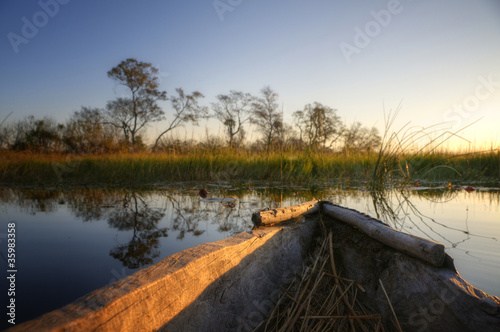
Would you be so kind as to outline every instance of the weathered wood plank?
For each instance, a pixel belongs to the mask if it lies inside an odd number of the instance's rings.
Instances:
[[[294,206],[273,209],[271,210],[257,212],[252,215],[252,220],[255,226],[267,226],[272,225],[277,223],[295,218],[301,215],[309,214],[314,213],[319,211],[319,204],[318,200],[314,200],[307,202]]]
[[[423,260],[437,267],[442,266],[446,256],[443,244],[398,231],[386,225],[381,222],[361,213],[342,207],[326,203],[322,205],[322,212],[327,215],[338,220],[356,227],[361,231],[372,238],[382,243],[412,256]]]
[[[225,273],[236,266],[246,257],[265,244],[283,229],[279,227],[272,227],[243,233],[231,238],[198,246],[168,257],[154,265],[139,271],[121,280],[92,292],[73,303],[44,315],[39,318],[16,326],[11,331],[130,331],[157,330],[190,304],[212,283]]]
[[[228,332],[237,331],[252,331],[264,321],[271,312],[278,301],[280,290],[286,288],[295,278],[301,270],[313,238],[316,220],[311,218],[305,222],[287,226],[283,230],[246,258],[237,266],[219,278],[213,283],[190,305],[165,325],[160,331],[191,331],[195,332],[212,331]]]
[[[11,331],[154,331],[158,330],[191,331],[204,331],[209,330],[230,331],[239,326],[244,328],[257,326],[260,322],[255,318],[264,319],[261,306],[273,307],[271,294],[292,281],[295,274],[302,266],[302,261],[310,243],[315,222],[308,219],[307,223],[300,223],[291,227],[269,227],[241,233],[231,238],[201,245],[170,256],[152,266],[143,269],[117,282],[94,291],[70,304],[30,321],[15,326]]]

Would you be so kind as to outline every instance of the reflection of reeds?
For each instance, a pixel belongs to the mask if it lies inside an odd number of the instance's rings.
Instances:
[[[383,190],[381,191],[372,191],[370,193],[377,218],[387,223],[396,229],[408,231],[409,229],[414,227],[428,238],[440,242],[444,241],[454,248],[459,244],[464,242],[473,237],[477,237],[495,240],[497,238],[476,234],[471,234],[468,229],[467,217],[465,221],[465,229],[452,227],[438,221],[433,218],[426,215],[419,210],[411,200],[410,191],[400,190]],[[431,200],[434,202],[440,202],[445,203],[455,197],[456,192],[448,190],[436,190],[429,194],[430,191],[416,193],[420,197]],[[443,235],[443,232],[437,229],[438,227],[464,234],[465,238],[459,241],[452,241]]]
[[[364,288],[355,281],[343,278],[338,273],[335,265],[331,231],[310,258],[311,264],[304,266],[304,270],[282,294],[269,318],[265,323],[265,331],[367,331],[371,330],[378,331],[384,331],[381,316],[372,312],[358,300],[357,292],[365,292]]]

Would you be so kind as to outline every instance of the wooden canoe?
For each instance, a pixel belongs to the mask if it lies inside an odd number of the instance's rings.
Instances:
[[[500,331],[500,298],[489,295],[474,287],[461,278],[454,267],[452,258],[445,253],[443,245],[396,231],[383,223],[358,212],[325,202],[312,201],[297,206],[254,213],[253,220],[256,226],[252,231],[239,234],[231,238],[198,246],[170,256],[156,264],[91,293],[64,307],[14,327],[13,331],[239,331],[265,330],[266,320],[275,311],[277,302],[282,303],[283,292],[295,279],[299,278],[316,238],[321,237],[325,229],[331,230],[332,262],[343,278],[354,280],[361,290],[357,299],[377,313],[384,330],[394,329],[394,316],[403,331],[433,330],[440,331]],[[323,232],[318,232],[320,220]],[[297,314],[297,324],[303,319]],[[296,329],[291,325],[288,330]]]

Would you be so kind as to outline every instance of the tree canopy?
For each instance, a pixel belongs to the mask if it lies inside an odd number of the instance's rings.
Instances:
[[[200,106],[198,100],[204,97],[204,95],[197,91],[190,94],[185,94],[182,88],[177,88],[176,90],[177,96],[171,97],[171,103],[174,110],[173,118],[171,120],[169,126],[160,133],[156,139],[153,148],[153,152],[157,149],[161,139],[165,134],[187,122],[191,122],[197,124],[200,118],[206,116],[207,110],[205,106]]]
[[[279,141],[283,125],[283,121],[282,114],[279,110],[278,98],[278,94],[268,86],[265,86],[261,91],[261,98],[255,98],[255,100],[252,104],[252,123],[255,124],[263,136],[264,143],[268,152],[274,142]]]
[[[245,93],[238,91],[232,90],[227,94],[220,94],[216,97],[218,102],[212,104],[213,115],[224,125],[228,140],[229,147],[233,147],[234,138],[237,135],[243,136],[243,124],[249,120],[251,103],[254,99],[249,93]]]
[[[36,119],[33,115],[12,124],[5,124],[5,119],[0,122],[0,150],[27,150],[43,152],[97,153],[144,150],[149,148],[153,151],[188,151],[192,148],[214,150],[225,147],[255,151],[270,151],[274,148],[300,150],[306,148],[334,152],[371,152],[382,143],[377,129],[364,127],[357,121],[347,129],[337,114],[337,110],[317,102],[305,105],[303,109],[293,113],[294,124],[298,131],[289,123],[285,123],[278,93],[268,86],[263,87],[257,96],[242,91],[232,90],[228,93],[216,95],[209,115],[207,107],[200,103],[204,96],[199,90],[187,93],[181,88],[177,88],[171,97],[167,99],[167,92],[160,89],[159,70],[149,63],[127,58],[106,73],[123,91],[114,99],[108,101],[104,108],[82,107],[80,111],[75,111],[65,123],[59,123],[48,117]],[[211,117],[221,122],[224,128],[224,138],[213,135],[206,127],[206,137],[194,137],[187,139],[165,135],[189,122],[197,126],[199,121]],[[162,121],[156,128],[157,132],[148,148],[143,135],[150,124]],[[246,142],[245,135],[249,127],[252,136],[257,131],[260,135]],[[170,100],[170,107],[168,116],[159,103]]]
[[[121,97],[109,102],[108,101],[106,113],[108,123],[122,130],[126,141],[131,143],[132,147],[136,146],[138,133],[151,122],[161,121],[164,117],[164,112],[157,104],[158,101],[167,100],[166,91],[159,90],[158,69],[153,67],[151,63],[140,62],[133,58],[129,58],[121,62],[120,64],[108,71],[108,77],[112,79],[120,85],[124,86],[128,91],[129,97],[125,98]]]
[[[300,138],[305,140],[310,147],[317,148],[321,147],[325,148],[327,143],[332,144],[339,138],[341,137],[343,130],[343,126],[339,116],[336,115],[336,110],[317,102],[305,105],[303,110],[294,112],[293,116],[296,124],[300,132]]]

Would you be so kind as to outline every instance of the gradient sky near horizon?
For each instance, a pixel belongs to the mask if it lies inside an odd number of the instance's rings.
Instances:
[[[500,146],[500,1],[496,0],[411,0],[391,1],[217,0],[168,1],[94,0],[49,0],[31,1],[3,0],[0,4],[0,121],[13,111],[7,122],[19,120],[29,115],[50,116],[62,122],[83,106],[102,107],[123,93],[105,73],[127,57],[151,63],[160,70],[161,87],[171,95],[178,86],[189,92],[197,90],[206,96],[202,103],[208,106],[218,94],[236,90],[257,94],[266,84],[279,93],[286,121],[291,122],[291,114],[305,105],[316,101],[338,110],[338,115],[348,124],[358,120],[368,126],[376,126],[383,132],[384,112],[401,106],[394,130],[411,121],[411,126],[428,126],[439,124],[446,130],[454,131],[482,119],[459,134],[473,143],[487,147]],[[221,133],[221,125],[212,120],[179,131],[180,135],[195,136],[208,128],[214,133]],[[150,125],[150,136],[154,136],[166,122]],[[169,119],[171,112],[169,102],[161,104]],[[456,142],[462,148],[469,147],[466,141],[457,138]]]

